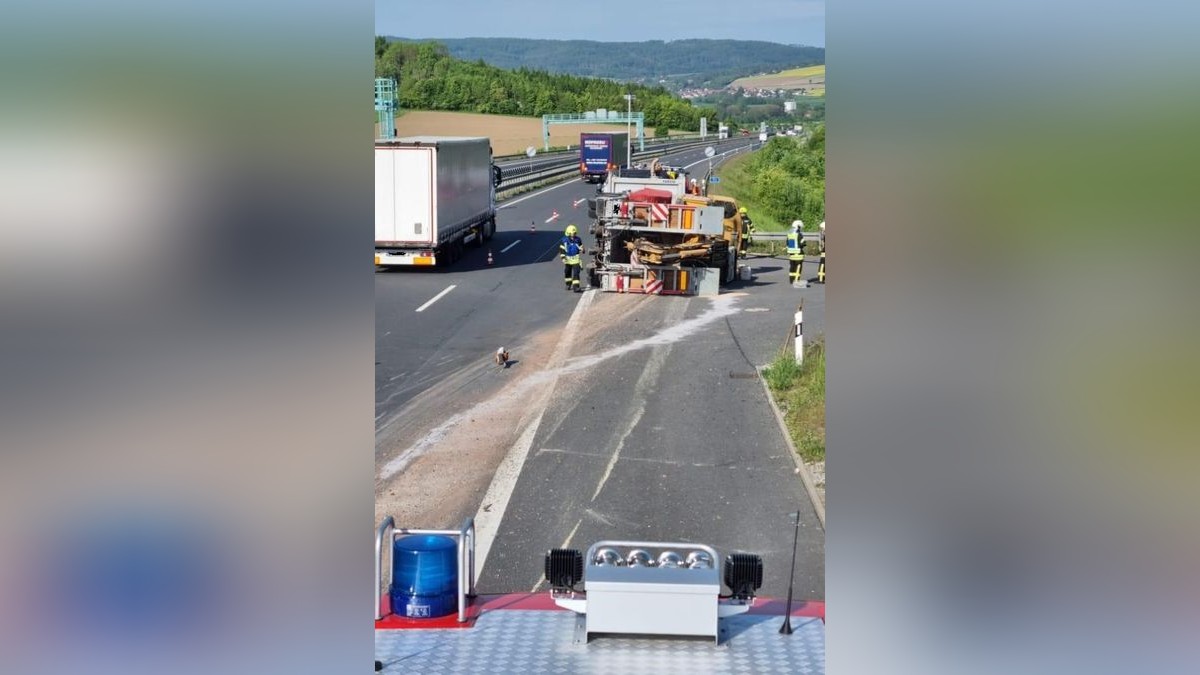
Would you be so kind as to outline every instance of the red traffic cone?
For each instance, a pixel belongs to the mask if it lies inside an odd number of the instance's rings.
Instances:
[[[488,250],[487,259],[487,263],[488,265],[492,265],[494,264],[494,260],[493,255],[491,249]]]

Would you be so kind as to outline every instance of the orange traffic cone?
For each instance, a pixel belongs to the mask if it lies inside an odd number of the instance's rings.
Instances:
[[[493,255],[491,249],[488,250],[487,259],[487,263],[488,265],[492,265],[494,264],[494,260]]]

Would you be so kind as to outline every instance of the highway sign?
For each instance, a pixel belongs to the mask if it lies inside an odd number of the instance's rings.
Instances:
[[[721,181],[720,180],[719,176],[712,176],[708,179],[710,183],[718,183]]]

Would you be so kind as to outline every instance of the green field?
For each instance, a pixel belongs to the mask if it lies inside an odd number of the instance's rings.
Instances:
[[[825,90],[826,65],[821,65],[790,69],[771,74],[740,78],[731,83],[730,87],[740,87],[748,89],[766,88],[771,89],[788,89],[792,90],[804,88],[809,90],[809,95],[823,95]]]

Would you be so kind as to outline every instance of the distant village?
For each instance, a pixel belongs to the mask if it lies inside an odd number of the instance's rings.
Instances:
[[[797,95],[808,95],[810,88],[803,87],[792,89],[784,89],[754,88],[744,89],[742,95],[745,99],[755,97],[762,98],[785,98]],[[737,87],[724,87],[720,88],[681,88],[678,93],[681,98],[688,99],[702,98],[724,93],[732,93],[737,91]],[[823,84],[811,88],[815,91],[824,88]]]

